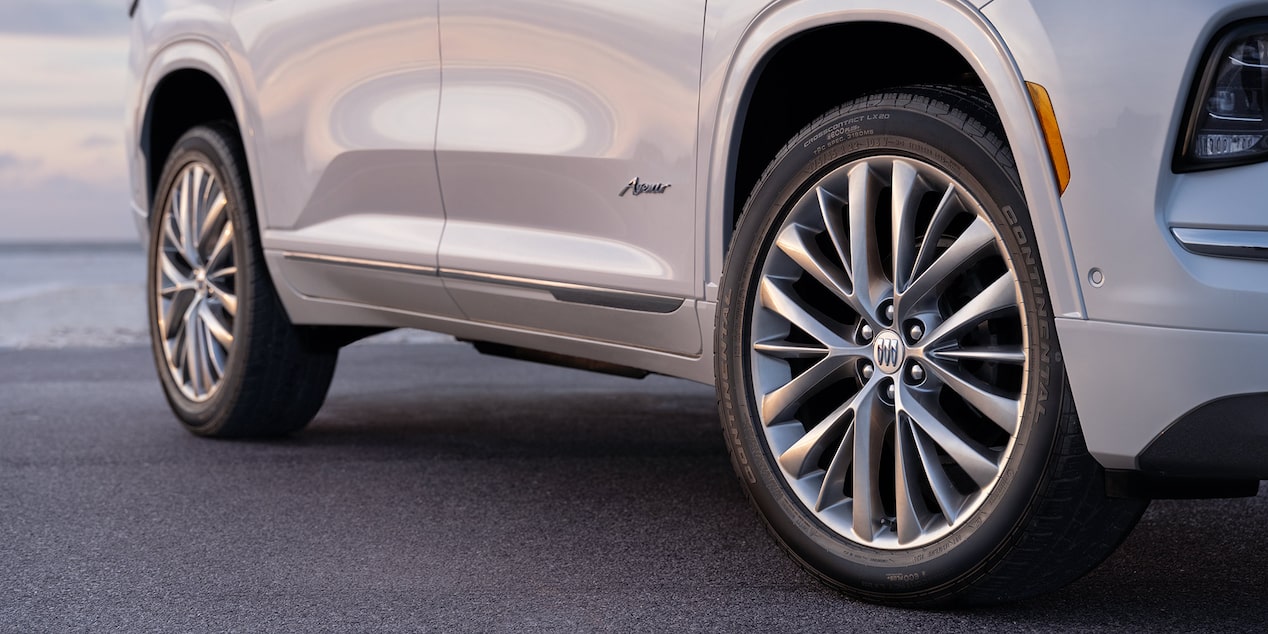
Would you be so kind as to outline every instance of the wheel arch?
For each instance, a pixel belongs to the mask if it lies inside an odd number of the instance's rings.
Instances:
[[[184,133],[196,126],[217,121],[227,121],[237,130],[241,139],[243,130],[248,130],[244,115],[244,99],[225,54],[216,47],[201,40],[185,40],[172,43],[156,54],[145,76],[145,105],[136,124],[137,138],[144,168],[141,179],[145,188],[147,213],[152,204],[163,168],[174,145]]]
[[[732,30],[737,33],[731,51],[705,49],[701,128],[701,180],[709,185],[701,189],[705,244],[704,284],[718,284],[734,225],[752,187],[781,146],[819,114],[857,95],[913,83],[965,83],[985,88],[998,113],[1018,166],[1044,264],[1054,314],[1082,319],[1084,310],[1057,185],[1041,127],[1022,76],[1001,36],[975,7],[960,1],[930,0],[900,0],[881,6],[846,7],[818,0],[790,0],[773,4],[748,23]],[[843,58],[865,54],[869,57],[847,65],[842,75],[850,78],[827,90],[816,90],[808,103],[789,106],[780,103],[781,86],[840,65]],[[875,60],[877,43],[898,52],[895,57]],[[728,24],[706,24],[706,32],[727,33]],[[783,121],[768,127],[765,119],[782,110]],[[808,62],[813,66],[789,75],[789,69]],[[710,46],[725,47],[731,40],[721,38]],[[867,65],[865,72],[850,72],[855,65]],[[936,55],[935,63],[923,61]]]

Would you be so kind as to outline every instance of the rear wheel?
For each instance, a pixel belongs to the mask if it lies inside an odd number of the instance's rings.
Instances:
[[[166,164],[155,201],[149,253],[148,302],[152,349],[163,389],[174,413],[190,431],[203,436],[223,437],[280,435],[302,428],[314,417],[325,398],[337,360],[337,348],[310,341],[300,329],[291,324],[273,288],[260,248],[245,162],[236,131],[225,125],[197,127],[180,138]]]
[[[872,600],[908,604],[993,602],[1029,596],[1072,581],[1106,557],[1134,525],[1145,503],[1105,498],[1102,471],[1087,453],[1069,395],[1035,240],[1010,154],[984,98],[959,89],[924,87],[861,99],[833,111],[802,132],[777,156],[746,205],[724,273],[717,345],[721,411],[735,465],[750,495],[778,539],[808,568],[841,590]]]

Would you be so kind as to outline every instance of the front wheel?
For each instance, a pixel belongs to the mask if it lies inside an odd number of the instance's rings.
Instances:
[[[833,586],[868,600],[900,604],[987,603],[1031,596],[1074,580],[1104,559],[1132,528],[1145,502],[1105,498],[1102,471],[1087,453],[1068,391],[1039,255],[1016,171],[988,102],[977,93],[954,88],[916,87],[905,92],[862,98],[824,116],[792,140],[776,157],[746,205],[723,276],[717,336],[720,407],[734,464],[750,496],[775,535],[797,560]]]
[[[313,418],[324,400],[336,364],[337,348],[314,341],[290,322],[272,286],[258,238],[248,173],[237,132],[226,124],[193,128],[177,142],[167,161],[156,196],[148,261],[148,310],[153,354],[162,386],[172,410],[191,433],[214,437],[273,436],[301,429]]]

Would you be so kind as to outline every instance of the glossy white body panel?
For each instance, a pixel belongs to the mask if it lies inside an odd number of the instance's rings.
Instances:
[[[655,0],[637,3],[614,3],[607,0],[476,0],[440,3],[445,75],[436,149],[448,218],[440,258],[444,268],[690,298],[699,296],[695,248],[695,113],[698,103],[700,48],[705,0]],[[630,324],[593,319],[591,307],[558,303],[548,294],[529,294],[467,283],[447,283],[454,298],[471,319],[559,332],[575,332],[565,324],[584,324],[578,335],[689,354],[702,351],[698,329],[689,337],[664,324],[664,315],[628,316]],[[663,193],[622,192],[636,177],[642,183],[666,184]]]
[[[1268,332],[1268,263],[1209,258],[1185,253],[1170,234],[1169,226],[1268,229],[1258,186],[1268,173],[1264,164],[1187,174],[1172,173],[1172,156],[1191,85],[1209,41],[1221,25],[1268,10],[1263,2],[1172,0],[1154,2],[1146,14],[1127,4],[1078,0],[1056,4],[1023,0],[996,0],[987,13],[1013,44],[1013,51],[1026,77],[1047,87],[1062,128],[1072,173],[1070,185],[1062,198],[1088,319],[1183,328]],[[1105,272],[1106,284],[1096,289],[1086,282],[1088,270],[1095,267]],[[1077,17],[1092,12],[1099,14],[1094,22]],[[1106,60],[1113,60],[1113,72],[1107,72]]]
[[[1266,3],[1217,0],[1168,0],[1149,3],[1146,12],[1139,3],[1108,3],[1083,0],[1054,3],[1025,0],[996,0],[984,10],[1006,39],[1025,77],[1048,88],[1061,127],[1071,168],[1071,182],[1062,199],[1088,320],[1059,320],[1058,329],[1088,446],[1105,466],[1120,468],[1136,467],[1136,456],[1177,418],[1200,405],[1230,394],[1268,391],[1263,359],[1268,358],[1268,286],[1268,262],[1209,257],[1186,252],[1171,235],[1171,227],[1226,228],[1268,231],[1262,184],[1268,175],[1268,165],[1259,164],[1195,173],[1173,174],[1172,159],[1189,95],[1209,43],[1220,28],[1240,19],[1268,15]],[[1103,271],[1104,284],[1097,288],[1087,281],[1091,268]]]
[[[695,127],[704,0],[654,0],[618,4],[607,0],[449,0],[440,4],[445,75],[437,148],[449,224],[441,249],[443,266],[688,297],[698,293],[694,257]],[[635,178],[671,185],[663,194],[617,195]]]
[[[232,22],[241,40],[245,63],[242,71],[255,89],[252,144],[259,161],[270,168],[269,186],[257,190],[266,249],[366,258],[434,268],[445,219],[435,162],[435,133],[440,94],[440,60],[436,0],[323,0],[298,3],[269,0],[235,0]],[[377,288],[349,267],[286,261],[279,272],[296,290],[311,297],[355,301],[453,315],[460,314],[437,279],[425,279]]]

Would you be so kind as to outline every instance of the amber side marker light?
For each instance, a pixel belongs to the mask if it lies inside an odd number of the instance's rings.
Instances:
[[[1054,171],[1058,181],[1059,189],[1059,194],[1064,194],[1071,178],[1070,169],[1061,134],[1048,92],[1043,86],[1030,82],[1025,82],[1043,131]]]

